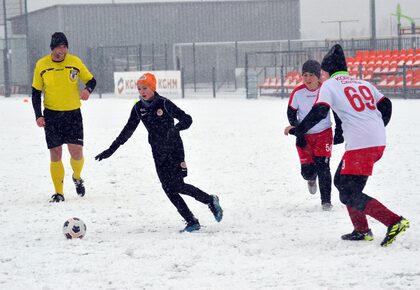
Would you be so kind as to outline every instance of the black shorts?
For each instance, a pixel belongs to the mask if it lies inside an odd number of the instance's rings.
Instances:
[[[80,109],[69,111],[55,111],[47,109],[44,110],[45,126],[45,132],[47,145],[49,149],[60,146],[64,144],[74,144],[83,145],[83,122],[81,113]]]

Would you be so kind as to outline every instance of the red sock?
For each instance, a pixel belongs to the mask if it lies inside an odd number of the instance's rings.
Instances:
[[[351,220],[353,224],[355,230],[359,232],[364,233],[368,232],[369,228],[368,229],[368,224],[366,216],[364,213],[357,210],[349,206],[347,206],[347,209]]]
[[[367,204],[363,213],[372,217],[384,224],[384,225],[388,227],[394,224],[400,220],[400,216],[396,215],[395,213],[391,211],[382,204],[377,200],[375,199],[371,199]]]

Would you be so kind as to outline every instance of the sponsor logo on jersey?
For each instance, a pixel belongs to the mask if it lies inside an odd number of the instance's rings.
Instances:
[[[158,115],[156,116],[160,116],[159,117],[163,115],[163,110],[162,109],[158,109],[156,113]]]
[[[140,112],[141,116],[143,116],[147,114],[147,110],[144,108],[140,108]]]
[[[70,70],[70,74],[69,76],[71,81],[76,81],[77,79],[78,71],[74,69],[72,69]]]

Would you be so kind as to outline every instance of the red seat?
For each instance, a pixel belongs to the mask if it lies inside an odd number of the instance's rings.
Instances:
[[[385,50],[384,53],[384,57],[391,57],[392,53],[391,54],[391,50]]]
[[[258,86],[258,88],[269,89],[274,87],[277,81],[277,78],[273,77],[270,77],[266,78],[263,84]]]
[[[384,56],[383,58],[382,65],[385,66],[389,65],[391,60],[391,56]]]
[[[356,51],[356,53],[355,58],[356,58],[360,59],[364,57],[364,51],[358,50],[360,51]]]
[[[406,54],[407,56],[407,51],[404,49],[403,49],[399,51],[398,56],[401,58],[405,58]]]
[[[414,75],[414,70],[412,69],[407,69],[406,74],[407,77],[410,77],[408,76],[413,77]]]
[[[356,66],[357,66],[361,63],[361,59],[359,58],[354,58],[353,61],[353,65]]]
[[[420,89],[420,78],[415,78],[417,79],[413,79],[413,87],[417,89]]]
[[[391,66],[398,65],[398,56],[392,56],[390,62],[390,64]]]
[[[403,86],[403,76],[397,76],[395,83],[393,87],[396,88],[402,88]]]
[[[287,88],[293,89],[294,88],[297,86],[297,80],[295,78],[291,78],[293,79],[290,79],[287,85],[285,83],[284,87]]]
[[[396,73],[398,71],[398,67],[397,64],[394,64],[393,66],[392,62],[389,67],[389,73]]]
[[[348,72],[351,73],[358,73],[358,66],[351,66],[353,67],[348,67]]]
[[[408,66],[413,66],[414,62],[414,56],[412,55],[408,55],[407,57],[406,55],[405,61],[405,65]]]
[[[377,85],[378,88],[386,88],[386,85],[388,81],[388,76],[382,76],[378,84]]]
[[[293,77],[295,73],[295,71],[288,71],[286,77]]]
[[[400,67],[404,65],[405,63],[405,55],[403,56],[399,56],[397,60],[397,65]]]
[[[373,73],[378,74],[379,74],[383,73],[384,67],[385,66],[379,65],[375,65],[372,70],[373,70]]]
[[[264,84],[259,85],[258,88],[265,88],[270,84],[271,80],[271,78],[265,78],[264,82],[262,83]]]
[[[364,80],[368,80],[369,81],[373,79],[373,70],[367,70],[363,73],[362,77]]]
[[[393,88],[395,86],[397,77],[395,76],[388,76],[387,81],[387,82],[384,87],[387,88]]]
[[[277,85],[278,78],[274,77],[270,79],[272,80],[271,81],[268,87],[270,89],[274,89],[278,88]]]
[[[385,65],[381,66],[381,71],[378,73],[376,74],[388,74],[390,69],[390,65],[388,64],[389,65]]]
[[[372,55],[373,56],[370,56],[367,62],[368,65],[374,65],[376,62],[376,58],[377,60],[376,56]]]
[[[287,77],[284,82],[283,85],[283,87],[288,88],[292,88],[291,81],[292,83],[293,78],[289,77]]]
[[[406,87],[409,88],[413,88],[413,75],[407,75],[406,78]]]
[[[413,66],[420,66],[420,53],[419,53],[415,55],[414,58]]]

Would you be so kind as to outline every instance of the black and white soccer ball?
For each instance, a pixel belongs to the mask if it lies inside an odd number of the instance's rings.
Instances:
[[[84,237],[86,233],[86,224],[80,219],[76,217],[72,217],[74,218],[70,218],[64,223],[63,228],[63,233],[67,239],[75,239],[80,238],[80,239]]]

